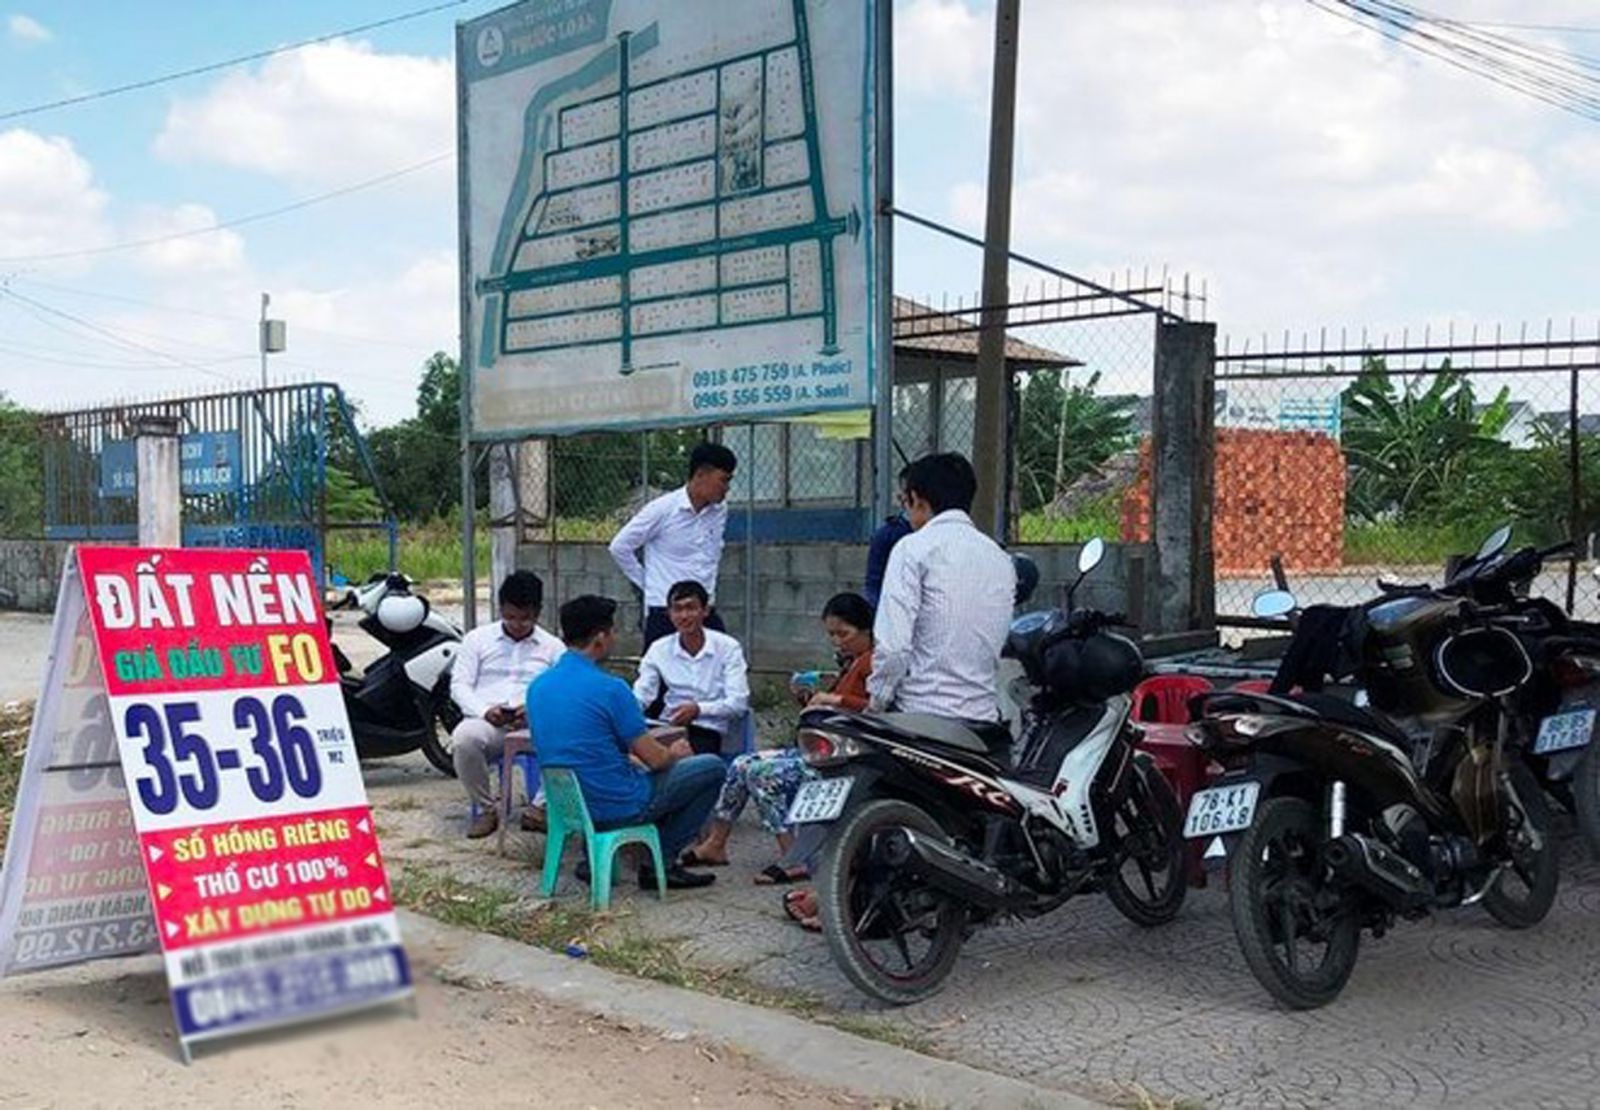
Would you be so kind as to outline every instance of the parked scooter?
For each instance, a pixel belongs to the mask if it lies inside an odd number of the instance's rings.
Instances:
[[[1363,928],[1380,937],[1395,921],[1477,902],[1507,927],[1528,928],[1545,918],[1557,894],[1558,864],[1544,792],[1516,751],[1513,699],[1534,673],[1520,639],[1501,622],[1518,620],[1508,606],[1481,607],[1465,598],[1410,591],[1390,594],[1358,608],[1303,614],[1271,694],[1213,693],[1196,700],[1204,712],[1191,736],[1225,771],[1214,787],[1193,795],[1184,834],[1208,841],[1207,857],[1226,856],[1234,930],[1251,971],[1274,998],[1292,1009],[1314,1008],[1336,999],[1353,971]],[[1324,669],[1365,689],[1370,709],[1316,690]],[[1256,598],[1256,616],[1281,617],[1296,611],[1294,595],[1275,589]],[[1311,692],[1288,692],[1294,682]]]
[[[364,614],[358,626],[389,650],[355,677],[353,664],[335,642],[333,650],[358,755],[363,760],[394,757],[419,749],[432,765],[449,776],[455,774],[448,736],[462,717],[450,694],[450,668],[463,636],[458,626],[432,611],[426,599],[411,593],[411,580],[402,574],[378,574],[360,586],[351,588],[333,608],[354,608]]]
[[[826,940],[840,968],[861,991],[888,1004],[910,1004],[936,993],[951,970],[970,927],[1008,917],[1032,917],[1054,910],[1075,895],[1103,890],[1122,913],[1140,926],[1161,924],[1176,916],[1187,892],[1179,809],[1169,786],[1147,758],[1135,753],[1130,694],[1143,672],[1138,646],[1108,629],[1125,621],[1119,615],[1072,609],[1031,613],[1015,620],[1004,653],[1020,661],[1033,688],[1015,755],[1006,723],[965,723],[926,715],[815,710],[803,715],[797,741],[808,764],[823,776],[802,786],[790,811],[791,822],[830,824],[815,879]],[[1103,558],[1104,544],[1096,539],[1079,556],[1079,582]]]

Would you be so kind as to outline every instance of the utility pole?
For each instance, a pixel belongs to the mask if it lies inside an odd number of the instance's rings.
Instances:
[[[1007,311],[1012,187],[1014,152],[1020,0],[997,0],[996,17],[980,325],[978,348],[974,452],[979,487],[974,507],[974,524],[1005,543],[1010,473],[1007,437],[1010,383],[1004,348]]]
[[[261,387],[264,391],[268,386],[268,355],[272,353],[282,353],[286,348],[286,321],[269,319],[267,314],[270,303],[270,295],[263,291],[261,298],[259,337]]]

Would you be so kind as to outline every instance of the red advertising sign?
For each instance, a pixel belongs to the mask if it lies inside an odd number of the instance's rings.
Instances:
[[[126,790],[157,939],[165,955],[179,1030],[186,1048],[193,1041],[392,999],[410,992],[410,980],[311,567],[302,552],[89,547],[75,554],[103,683],[104,713]],[[59,843],[71,854],[71,813],[63,810],[41,843]]]

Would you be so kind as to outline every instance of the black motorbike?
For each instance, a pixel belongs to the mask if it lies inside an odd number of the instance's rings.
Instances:
[[[1533,676],[1533,666],[1518,636],[1501,622],[1518,623],[1507,607],[1479,606],[1467,598],[1415,591],[1388,594],[1352,610],[1321,607],[1302,613],[1270,694],[1221,692],[1196,698],[1201,716],[1190,735],[1225,771],[1215,785],[1191,798],[1184,834],[1208,841],[1207,859],[1227,859],[1232,922],[1247,964],[1271,995],[1290,1009],[1319,1007],[1337,998],[1353,970],[1363,929],[1379,937],[1397,921],[1478,902],[1503,925],[1526,928],[1544,919],[1557,895],[1558,865],[1544,792],[1514,748],[1513,698]],[[1257,616],[1288,616],[1297,606],[1287,591],[1269,591],[1256,599]],[[1327,674],[1365,692],[1368,706],[1320,689]]]
[[[377,575],[346,592],[332,608],[353,608],[363,613],[358,627],[388,650],[359,673],[336,642],[331,643],[358,756],[362,760],[389,758],[420,750],[435,768],[448,775],[455,775],[449,737],[462,716],[450,693],[450,669],[463,637],[459,627],[432,610],[425,598],[412,594],[408,577],[399,574]]]
[[[1005,654],[1020,661],[1032,689],[1016,744],[1006,723],[962,722],[915,714],[811,711],[803,715],[797,742],[806,760],[822,777],[802,787],[790,812],[791,822],[829,824],[815,880],[826,940],[841,969],[862,992],[891,1005],[926,999],[943,984],[971,927],[1009,917],[1032,917],[1052,911],[1077,894],[1102,891],[1129,920],[1147,927],[1172,920],[1185,900],[1186,876],[1179,808],[1169,785],[1147,758],[1135,752],[1130,695],[1144,667],[1137,645],[1110,630],[1124,618],[1088,610],[1050,611],[1021,616],[1012,626]],[[1094,540],[1080,557],[1080,578],[1099,561],[1104,546]]]

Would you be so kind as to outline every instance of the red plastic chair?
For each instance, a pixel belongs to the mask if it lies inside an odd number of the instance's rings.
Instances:
[[[1232,684],[1228,689],[1235,692],[1244,693],[1267,694],[1271,692],[1272,680],[1264,679],[1251,679]]]
[[[1132,718],[1135,722],[1161,724],[1188,724],[1191,720],[1189,701],[1196,695],[1212,691],[1214,687],[1210,681],[1202,677],[1186,675],[1158,675],[1144,680],[1133,692]]]

